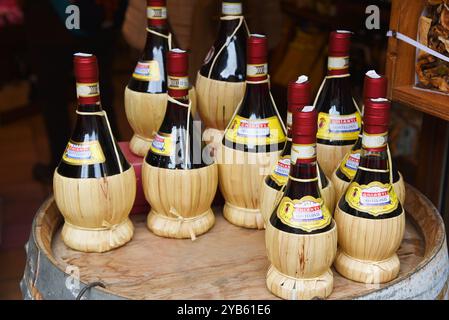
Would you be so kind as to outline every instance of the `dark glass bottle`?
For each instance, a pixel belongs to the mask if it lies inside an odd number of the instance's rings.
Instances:
[[[282,124],[272,100],[268,82],[267,65],[267,44],[266,37],[261,35],[253,35],[248,39],[247,54],[247,83],[244,97],[241,104],[238,108],[236,114],[230,122],[224,134],[223,143],[227,147],[247,152],[270,152],[282,150],[285,144],[286,138]]]
[[[351,87],[349,69],[349,50],[351,33],[346,31],[336,31],[330,33],[329,47],[328,70],[328,74],[320,91],[315,100],[314,104],[318,112],[318,125],[317,142],[321,144],[338,146],[351,145],[356,142],[361,126],[361,116],[356,107],[351,91]]]
[[[206,165],[202,158],[203,143],[201,141],[201,133],[196,132],[197,126],[194,127],[193,118],[188,106],[189,102],[188,93],[189,88],[188,73],[188,57],[185,51],[178,49],[174,49],[168,53],[168,92],[169,98],[167,103],[167,107],[164,119],[157,133],[154,137],[151,147],[145,159],[148,164],[157,167],[171,169],[192,169],[204,167]],[[189,141],[186,140],[187,128],[188,123]]]
[[[200,70],[201,75],[215,80],[233,82],[241,82],[245,80],[246,74],[246,44],[248,36],[248,31],[242,13],[242,5],[241,1],[232,0],[232,1],[222,1],[222,16],[220,20],[219,32],[216,40],[206,56],[204,63]],[[219,50],[223,47],[223,50]]]
[[[152,93],[154,94],[167,92],[166,56],[169,49],[169,39],[156,34],[159,33],[168,37],[170,30],[167,19],[166,0],[147,0],[147,19],[148,23],[147,28],[157,33],[155,34],[147,30],[147,37],[145,47],[143,52],[128,83],[128,88],[134,91]]]
[[[292,115],[296,112],[301,111],[305,106],[310,104],[311,95],[310,84],[306,76],[300,76],[296,82],[290,82],[288,89],[288,100],[287,123],[287,140],[284,148],[280,156],[277,164],[273,168],[269,175],[265,179],[265,183],[273,189],[280,190],[285,183],[287,182],[290,169],[290,161],[292,142]],[[328,186],[328,180],[324,173],[318,165],[318,168],[323,189]]]
[[[347,213],[358,217],[372,219],[385,219],[394,217],[400,215],[403,211],[402,207],[394,190],[390,177],[390,171],[387,150],[388,130],[390,103],[387,99],[370,99],[365,106],[364,115],[364,128],[360,162],[357,171],[344,196],[342,196],[338,204],[339,208],[343,211]]]
[[[110,127],[107,116],[102,109],[100,99],[97,59],[94,55],[88,54],[78,53],[74,55],[74,64],[78,99],[77,116],[75,127],[56,171],[62,176],[70,178],[99,178],[118,174],[130,168],[130,165],[124,157],[113,136]]]
[[[322,199],[318,184],[317,170],[316,151],[317,111],[311,107],[305,107],[302,112],[295,113],[293,123],[293,143],[291,163],[290,176],[280,201],[271,215],[270,222],[275,228],[286,232],[298,234],[314,234],[328,231],[333,227],[332,220],[332,216]]]

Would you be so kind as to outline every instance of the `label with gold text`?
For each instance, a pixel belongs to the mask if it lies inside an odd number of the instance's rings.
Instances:
[[[262,145],[269,145],[284,142],[286,138],[279,119],[275,116],[263,119],[249,119],[236,115],[231,121],[231,123],[225,134],[226,139],[232,142],[241,144]]]
[[[356,182],[351,182],[345,194],[345,199],[348,203],[350,207],[360,211],[365,212],[375,217],[392,212],[397,209],[399,202],[392,185],[388,183],[384,184],[377,181],[373,181],[367,185],[360,185]]]
[[[297,228],[307,232],[323,229],[331,223],[332,217],[329,211],[322,200],[311,196],[305,196],[298,200],[287,197],[283,197],[281,200],[277,210],[277,216],[283,223],[294,228]]]
[[[167,11],[166,7],[147,6],[147,18],[150,19],[160,20],[161,19],[167,19]]]
[[[355,175],[357,171],[359,165],[360,159],[360,154],[361,150],[359,149],[357,150],[352,150],[348,153],[345,156],[340,164],[340,170],[348,179],[352,179]]]
[[[325,140],[357,140],[361,126],[361,117],[358,112],[348,115],[331,115],[327,113],[320,112],[318,116],[318,125],[317,138]]]
[[[86,165],[104,163],[105,161],[105,157],[99,141],[95,140],[93,141],[79,142],[69,141],[65,150],[63,154],[62,160],[67,163],[73,165]]]
[[[270,176],[273,181],[278,185],[281,186],[285,185],[288,179],[290,168],[290,155],[286,155],[282,157],[278,160],[278,161],[273,167],[273,169]]]

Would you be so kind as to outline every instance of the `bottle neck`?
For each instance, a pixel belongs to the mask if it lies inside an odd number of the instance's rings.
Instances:
[[[153,29],[153,28],[166,29],[167,27],[167,11],[166,7],[147,6],[147,24],[148,28]]]
[[[97,81],[98,82],[86,83],[81,83],[77,82],[76,84],[76,88],[78,104],[80,106],[86,105],[89,106],[93,106],[100,105],[100,95],[99,82]]]
[[[388,157],[387,150],[388,132],[377,134],[369,134],[364,131],[362,138],[362,145],[360,162],[360,166],[366,168],[371,169],[375,169],[388,170]]]
[[[242,15],[243,10],[242,9],[242,3],[236,2],[231,2],[223,1],[222,4],[222,16],[238,16]]]
[[[306,145],[302,144],[298,144],[293,141],[291,149],[291,163],[290,176],[297,179],[313,179],[317,178],[317,172],[316,149],[316,144],[308,144]]]
[[[259,63],[252,63],[249,61],[247,65],[246,79],[250,82],[260,82],[267,81],[268,77],[268,66],[267,62]]]
[[[174,98],[180,101],[187,101],[188,103],[189,81],[188,76],[178,76],[168,75],[168,95],[173,98]]]
[[[329,56],[328,59],[328,73],[327,71],[328,76],[340,76],[349,75],[349,56]]]

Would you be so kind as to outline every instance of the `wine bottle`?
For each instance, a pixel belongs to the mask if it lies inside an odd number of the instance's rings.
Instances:
[[[201,153],[202,147],[201,141],[193,139],[199,135],[194,133],[193,119],[189,105],[189,99],[188,92],[189,88],[188,71],[188,60],[186,51],[177,48],[168,52],[168,95],[169,97],[164,118],[158,131],[155,135],[150,149],[145,159],[148,164],[155,167],[171,169],[193,169],[205,166],[203,158],[193,151],[199,144]]]
[[[122,245],[131,239],[133,232],[133,226],[128,216],[134,201],[136,190],[136,183],[134,170],[123,155],[113,136],[106,113],[101,107],[99,87],[97,58],[92,54],[76,53],[74,57],[74,62],[78,103],[76,124],[73,132],[54,175],[54,192],[56,202],[65,219],[62,235],[64,242],[70,247],[77,250],[89,252],[100,252],[110,250]]]
[[[262,35],[251,35],[248,40],[247,53],[247,68],[245,96],[228,125],[218,152],[221,190],[226,201],[224,209],[224,217],[234,224],[250,228],[263,228],[264,223],[260,210],[260,186],[265,175],[269,174],[269,169],[275,164],[280,153],[283,149],[286,141],[286,131],[270,92],[268,81],[267,66],[267,38]]]
[[[132,75],[125,90],[125,109],[128,120],[134,132],[134,134],[130,142],[130,147],[132,152],[140,156],[145,156],[151,144],[153,134],[157,130],[161,123],[165,110],[167,87],[166,56],[172,44],[172,38],[167,20],[166,0],[147,0],[147,36],[144,50],[136,65]]]
[[[337,249],[337,231],[331,213],[323,201],[318,184],[316,150],[317,113],[313,106],[305,106],[302,111],[293,114],[293,143],[291,157],[291,166],[288,181],[279,203],[273,211],[267,224],[266,237],[266,243],[268,258],[272,264],[267,275],[267,287],[276,295],[285,299],[310,299],[314,297],[326,297],[331,293],[333,286],[333,276],[330,268]]]
[[[261,201],[261,211],[266,221],[271,214],[275,201],[277,193],[284,186],[287,181],[290,169],[290,159],[292,144],[292,137],[291,133],[292,125],[292,115],[302,110],[306,105],[310,105],[311,101],[311,91],[308,77],[303,75],[298,78],[298,80],[290,82],[288,88],[288,100],[287,123],[287,140],[284,148],[276,165],[274,165],[269,175],[265,178],[262,186]],[[318,164],[319,178],[321,179],[320,190],[325,203],[332,213],[335,205],[335,198],[332,183],[324,174]]]
[[[364,127],[360,163],[353,179],[344,195],[340,199],[335,212],[335,218],[338,228],[339,243],[341,250],[335,263],[338,272],[352,280],[369,283],[382,283],[391,280],[396,277],[399,271],[399,260],[396,254],[403,237],[405,222],[405,213],[393,187],[393,181],[390,160],[387,153],[388,129],[390,114],[390,102],[383,98],[367,100],[364,111]]]
[[[145,158],[142,169],[142,181],[145,195],[152,208],[147,219],[147,227],[157,235],[172,238],[190,238],[195,241],[196,236],[204,233],[212,227],[215,220],[214,215],[210,207],[216,192],[218,181],[218,172],[215,163],[207,164],[203,159],[201,132],[197,132],[201,126],[193,123],[191,112],[191,103],[188,96],[189,83],[188,78],[188,57],[186,51],[178,49],[173,49],[168,54],[167,60],[168,74],[168,100],[165,116],[159,129]]]
[[[249,33],[242,11],[242,2],[238,0],[222,1],[222,14],[217,38],[206,56],[203,64],[198,73],[196,85],[198,93],[198,106],[201,117],[208,128],[213,128],[223,131],[228,123],[234,112],[244,93],[246,73],[246,44]]]
[[[330,177],[345,155],[356,141],[361,127],[361,115],[351,93],[351,87],[349,69],[349,53],[351,32],[342,30],[331,32],[329,42],[328,74],[325,78],[315,100],[314,104],[318,112],[317,154],[319,162],[325,174]]]
[[[333,174],[332,180],[336,188],[337,201],[338,201],[355,175],[359,164],[362,141],[362,132],[360,132],[356,142],[345,156]],[[365,105],[369,99],[382,98],[386,98],[387,92],[387,78],[378,74],[373,70],[371,70],[366,73],[364,81],[363,100]],[[392,162],[393,178],[393,186],[402,204],[405,196],[405,189],[402,176],[397,170],[394,162]]]

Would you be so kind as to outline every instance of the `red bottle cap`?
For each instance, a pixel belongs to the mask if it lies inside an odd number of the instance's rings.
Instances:
[[[262,64],[267,63],[267,38],[265,35],[255,34],[251,34],[247,41],[247,56],[248,64]]]
[[[74,71],[77,84],[78,83],[98,83],[98,73],[99,75],[98,68],[97,59],[95,55],[91,54],[81,53],[75,53],[74,56]]]
[[[390,111],[391,103],[388,99],[382,98],[376,98],[374,99],[367,99],[365,106],[363,119],[364,127],[364,132],[371,134],[380,134],[388,132],[388,128],[390,119]]]
[[[364,86],[363,90],[364,94],[364,100],[375,98],[385,98],[387,95],[387,89],[388,81],[386,77],[378,74],[373,70],[371,70],[366,73],[364,80]]]
[[[169,76],[176,77],[184,77],[188,76],[188,56],[187,51],[176,48],[171,50],[167,54],[167,72]]]
[[[330,33],[329,42],[329,51],[328,55],[334,57],[344,57],[349,56],[350,48],[351,36],[352,32],[344,30],[336,30],[338,31],[333,31]]]
[[[295,112],[293,115],[292,138],[294,144],[316,144],[317,122],[318,115],[316,109],[312,106],[305,106],[302,111]]]
[[[166,0],[147,0],[147,7],[166,7]]]
[[[310,104],[311,100],[311,86],[307,76],[301,76],[295,81],[291,81],[288,85],[288,111],[292,112],[301,111],[303,107]]]

